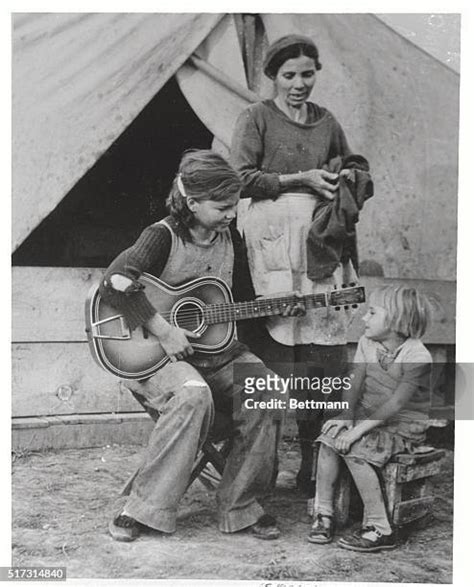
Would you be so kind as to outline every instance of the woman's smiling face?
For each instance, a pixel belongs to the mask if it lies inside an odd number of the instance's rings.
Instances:
[[[278,98],[288,106],[294,108],[300,108],[308,99],[314,86],[316,79],[316,69],[314,60],[306,56],[302,55],[296,58],[289,59],[282,64],[275,77],[274,81]]]

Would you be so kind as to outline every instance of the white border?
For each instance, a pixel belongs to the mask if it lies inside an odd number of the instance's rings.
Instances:
[[[320,3],[304,0],[297,3],[268,1],[210,2],[190,2],[185,0],[161,1],[108,2],[97,0],[65,4],[64,1],[35,2],[30,0],[22,2],[8,2],[2,7],[0,56],[2,68],[2,113],[4,118],[2,126],[2,177],[3,181],[1,247],[4,272],[10,273],[11,166],[11,36],[10,24],[11,12],[222,12],[314,12],[437,13],[462,13],[460,164],[458,240],[457,362],[473,362],[474,345],[472,341],[473,313],[472,305],[474,212],[471,170],[472,166],[474,125],[472,116],[473,41],[474,32],[472,10],[467,1],[418,0],[414,2],[372,1],[355,2],[339,1]],[[456,428],[455,491],[454,585],[462,587],[472,584],[472,543],[471,526],[474,519],[472,497],[472,453],[474,425],[472,421],[458,421]],[[0,410],[2,414],[0,464],[2,475],[0,553],[0,566],[8,566],[11,561],[10,537],[11,519],[10,496],[10,369],[6,364],[7,379],[0,394]],[[8,309],[1,343],[1,357],[10,357],[10,327],[11,302],[9,288],[2,292],[2,307]],[[67,581],[76,585],[97,584],[96,581]],[[257,582],[240,582],[228,581],[227,585],[259,584]],[[103,581],[102,584],[116,585],[118,581]],[[139,581],[127,581],[131,584],[144,584]],[[190,581],[172,583],[190,585]],[[318,587],[323,587],[326,583],[317,582]],[[372,587],[376,587],[377,583],[366,583]],[[339,583],[347,587],[351,583]],[[146,586],[156,582],[147,581]],[[219,582],[204,582],[209,585]]]

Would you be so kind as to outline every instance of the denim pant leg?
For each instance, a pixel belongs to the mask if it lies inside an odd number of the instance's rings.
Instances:
[[[247,396],[244,391],[243,371],[239,368],[238,363],[249,365],[252,375],[258,377],[275,376],[255,355],[244,351],[234,362],[223,367],[208,380],[214,394],[219,394],[219,403],[225,395],[227,401],[233,403],[234,438],[232,450],[228,457],[221,482],[217,492],[218,520],[219,529],[223,532],[235,532],[254,524],[264,512],[257,500],[270,487],[275,466],[276,451],[279,438],[280,422],[275,416],[283,417],[281,413],[277,414],[273,410],[261,409],[250,410],[243,407],[243,401]],[[270,400],[272,393],[261,392],[261,397],[257,398],[257,392],[251,398]]]
[[[180,501],[186,490],[198,450],[206,438],[212,422],[214,409],[211,392],[207,384],[195,368],[185,362],[169,363],[156,374],[144,382],[128,381],[124,384],[139,398],[148,410],[157,410],[159,417],[150,437],[142,465],[136,474],[130,486],[129,497],[125,505],[126,512],[136,520],[157,530],[170,533],[175,531],[177,511]]]

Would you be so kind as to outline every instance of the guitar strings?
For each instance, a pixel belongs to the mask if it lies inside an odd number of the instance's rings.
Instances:
[[[300,300],[296,296],[279,297],[259,299],[251,301],[229,303],[211,304],[198,308],[196,307],[179,311],[177,315],[184,320],[179,321],[184,324],[187,318],[192,318],[193,322],[205,314],[210,318],[228,318],[235,317],[236,312],[251,313],[255,311],[268,310],[271,306],[278,305],[284,302],[292,303],[296,303]],[[306,300],[311,301],[326,300],[326,294],[321,293],[310,294],[305,296]],[[161,314],[163,318],[168,319],[172,317],[175,312],[166,312]]]
[[[263,310],[276,303],[277,305],[283,302],[296,303],[301,300],[295,296],[267,298],[241,302],[237,302],[213,304],[209,304],[204,306],[181,310],[179,314],[194,314],[196,311],[203,312],[207,311],[212,312],[231,313],[232,311],[245,309],[252,310],[255,308],[259,310]],[[305,295],[305,300],[313,301],[325,300],[327,294],[321,293]],[[348,304],[353,303],[349,300],[345,300],[336,305]],[[172,312],[164,313],[161,316],[171,316]]]

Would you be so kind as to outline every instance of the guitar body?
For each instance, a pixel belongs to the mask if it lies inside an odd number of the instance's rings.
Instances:
[[[143,379],[151,376],[170,360],[155,337],[142,326],[130,331],[123,317],[102,299],[97,285],[89,293],[86,305],[86,330],[92,355],[99,365],[111,373],[125,379]],[[202,335],[199,339],[193,340],[192,345],[196,351],[212,354],[225,350],[231,343],[235,334],[235,322],[207,324],[204,319],[204,307],[218,305],[232,302],[232,294],[226,283],[216,278],[199,278],[178,287],[169,286],[152,275],[144,273],[139,280],[144,286],[146,295],[156,310],[172,324]]]

